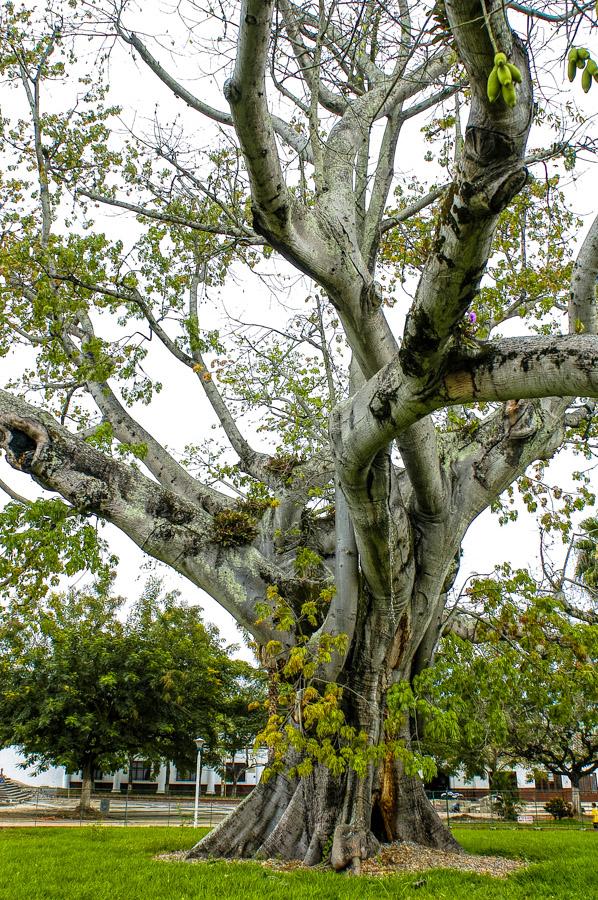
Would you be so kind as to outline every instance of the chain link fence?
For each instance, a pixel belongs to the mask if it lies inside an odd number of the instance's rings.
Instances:
[[[99,792],[92,794],[91,809],[82,811],[80,804],[80,791],[76,790],[44,788],[30,788],[27,797],[15,802],[0,805],[0,826],[21,825],[71,825],[98,824],[126,826],[131,825],[194,826],[195,808],[194,797],[187,794],[178,796],[170,793],[162,796],[131,792],[119,793]],[[222,821],[241,800],[230,799],[199,798],[197,827],[212,827]]]
[[[28,788],[25,796],[14,802],[0,804],[0,826],[20,825],[71,825],[98,824],[128,826],[132,825],[193,826],[195,818],[194,797],[187,794],[150,795],[133,791],[123,793],[97,792],[92,795],[91,810],[85,811],[80,808],[80,790],[44,788]],[[452,828],[477,826],[481,827],[592,828],[591,801],[583,800],[581,810],[573,811],[570,800],[570,792],[551,792],[548,799],[545,792],[500,791],[473,796],[451,790],[443,792],[429,792],[428,796],[437,812]],[[231,798],[200,797],[197,827],[213,827],[223,820],[241,800]]]
[[[519,790],[482,793],[476,796],[455,790],[440,792],[427,792],[429,798],[440,817],[447,821],[452,828],[462,826],[499,827],[571,828],[575,829],[593,827],[591,815],[592,801],[583,800],[580,809],[575,811],[571,803],[570,791],[552,792],[527,790]],[[598,795],[595,801],[598,807]]]

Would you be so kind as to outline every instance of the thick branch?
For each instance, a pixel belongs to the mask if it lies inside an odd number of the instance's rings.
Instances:
[[[527,337],[504,339],[490,343],[472,351],[454,352],[431,384],[426,385],[417,380],[404,377],[398,357],[373,378],[350,400],[335,409],[331,426],[337,458],[350,482],[354,477],[360,482],[367,475],[368,467],[375,454],[396,435],[434,409],[476,401],[516,400],[526,398],[581,396],[598,397],[598,337],[591,335],[567,335],[558,337]]]
[[[488,32],[481,3],[471,0],[459,0],[445,4],[458,49],[469,75],[472,95],[469,121],[455,181],[442,206],[433,248],[419,283],[414,304],[407,318],[401,354],[404,372],[419,376],[437,369],[456,326],[464,315],[476,294],[486,266],[499,214],[523,186],[527,176],[522,163],[532,112],[531,82],[526,56],[509,29],[501,6],[489,1],[486,6],[491,11],[492,37]],[[522,70],[523,82],[519,87],[516,106],[512,110],[500,99],[492,105],[486,95],[486,81],[493,64],[493,40]]]
[[[575,333],[581,331],[591,334],[596,334],[598,325],[598,314],[596,298],[596,289],[598,277],[598,216],[596,216],[584,241],[577,256],[572,274],[569,310],[569,326],[570,332]]]
[[[212,596],[260,641],[267,641],[272,636],[266,627],[256,624],[255,604],[264,600],[266,585],[282,577],[251,545],[225,548],[213,538],[212,517],[196,503],[162,487],[133,468],[106,456],[74,436],[47,414],[4,391],[0,391],[0,444],[10,465],[29,475],[45,489],[59,493],[80,513],[97,515],[114,524],[148,554],[168,564]]]
[[[271,118],[267,103],[265,79],[271,22],[274,5],[273,0],[242,0],[240,26],[236,61],[233,76],[225,85],[225,95],[230,105],[236,131],[242,148],[249,174],[253,204],[259,211],[259,217],[270,223],[276,220],[283,222],[287,220],[289,211],[289,202],[277,150]]]

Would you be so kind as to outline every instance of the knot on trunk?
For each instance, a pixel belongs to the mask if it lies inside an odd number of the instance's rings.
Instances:
[[[361,861],[377,854],[380,849],[380,844],[371,831],[363,829],[350,825],[338,825],[334,831],[330,861],[332,866],[336,871],[340,871],[352,865],[354,869],[359,870]]]
[[[6,452],[7,460],[12,467],[25,472],[30,472],[34,464],[39,458],[44,448],[49,442],[49,436],[47,430],[34,420],[7,413],[0,420],[0,445]]]

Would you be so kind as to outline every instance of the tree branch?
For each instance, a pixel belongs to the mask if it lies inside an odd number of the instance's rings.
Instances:
[[[219,110],[197,98],[164,69],[158,61],[135,33],[127,31],[118,21],[115,26],[120,37],[137,50],[142,60],[177,98],[181,98],[189,107],[218,123],[227,126],[233,126],[233,118],[229,112]],[[288,123],[277,117],[272,117],[272,126],[280,138],[299,155],[305,157],[308,147],[307,143]]]
[[[596,298],[596,287],[598,279],[598,216],[596,216],[580,249],[575,262],[571,282],[571,291],[569,307],[569,328],[571,333],[582,331],[589,334],[596,334],[598,326],[598,314]]]
[[[255,605],[263,601],[267,585],[282,579],[282,573],[274,567],[250,544],[226,548],[217,542],[212,526],[212,517],[193,500],[165,489],[136,470],[101,453],[71,434],[46,413],[0,389],[0,448],[5,450],[7,460],[12,467],[29,475],[45,489],[59,493],[81,514],[95,514],[113,523],[146,553],[168,564],[210,595],[227,610],[260,641],[265,642],[274,636],[265,625],[256,623]],[[276,638],[284,641],[286,637],[277,631]]]

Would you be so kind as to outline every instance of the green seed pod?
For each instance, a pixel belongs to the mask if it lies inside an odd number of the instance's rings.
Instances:
[[[510,71],[507,65],[503,64],[498,66],[497,69],[498,78],[501,85],[504,86],[512,84],[512,76]]]
[[[568,79],[571,83],[575,80],[577,69],[576,58],[572,60],[569,60],[568,65]]]
[[[586,63],[585,59],[578,57],[576,65],[577,69],[582,69],[584,68]]]
[[[495,54],[494,61],[495,65],[498,66],[503,65],[507,63],[507,57],[503,52],[498,52]]]
[[[511,74],[513,82],[517,84],[522,84],[522,75],[518,67],[511,63],[507,63],[507,67]]]
[[[587,67],[582,74],[582,80],[581,82],[583,91],[586,93],[590,90],[592,82],[592,76]]]
[[[579,48],[577,52],[578,59],[584,61],[589,59],[591,55],[589,50],[585,48]]]
[[[490,102],[492,103],[496,101],[500,95],[501,91],[501,87],[498,76],[497,68],[495,66],[489,75],[487,85],[487,95]]]
[[[502,86],[502,96],[505,103],[508,107],[513,108],[516,104],[517,100],[515,88],[512,82],[509,84]]]
[[[576,48],[571,48],[568,54],[568,60],[570,61],[577,62],[578,54],[578,49]]]
[[[593,77],[598,71],[598,64],[593,59],[589,59],[586,65],[586,69]]]

